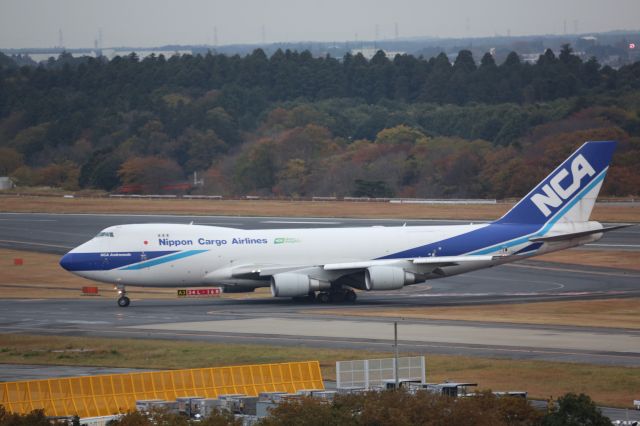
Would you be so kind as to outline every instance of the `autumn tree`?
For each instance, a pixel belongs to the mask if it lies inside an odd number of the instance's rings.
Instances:
[[[146,192],[157,192],[165,185],[184,179],[182,170],[176,162],[170,159],[154,156],[148,157],[134,157],[124,162],[118,171],[118,175],[124,185],[140,185]]]
[[[74,190],[78,189],[78,179],[80,172],[79,167],[73,163],[68,161],[57,164],[52,164],[48,166],[34,170],[33,175],[32,182],[36,185],[59,187],[70,190]]]
[[[262,140],[249,148],[237,158],[235,170],[235,182],[238,191],[245,193],[256,191],[271,191],[272,188],[276,181],[276,162],[273,150],[273,143],[267,140]]]
[[[391,128],[384,129],[377,134],[375,142],[382,144],[409,145],[413,145],[419,141],[426,140],[426,136],[421,132],[408,126],[402,124]]]
[[[23,165],[23,156],[13,148],[0,147],[0,176],[7,176],[17,169]]]
[[[282,169],[277,174],[278,183],[273,191],[279,194],[296,196],[305,195],[307,182],[309,174],[305,161],[298,158],[294,158],[287,161]]]
[[[311,397],[305,397],[298,400],[290,401],[286,401],[278,405],[271,410],[268,416],[261,420],[258,424],[260,426],[282,426],[286,425],[313,426],[341,425],[348,426],[361,424],[347,406],[341,404],[337,401],[330,403]]]
[[[469,424],[481,426],[530,426],[539,425],[543,414],[534,409],[524,398],[498,397],[489,392],[483,392],[471,397],[463,398],[453,398],[422,391],[414,394],[401,390],[399,391],[375,391],[358,394],[337,395],[332,402],[309,398],[284,402],[271,410],[270,415],[260,422],[260,426],[291,425],[389,425],[410,426],[414,425]]]
[[[51,420],[45,416],[44,410],[34,410],[29,413],[25,414],[12,413],[7,411],[4,406],[0,405],[0,426],[58,426],[65,425],[68,423],[55,420]]]

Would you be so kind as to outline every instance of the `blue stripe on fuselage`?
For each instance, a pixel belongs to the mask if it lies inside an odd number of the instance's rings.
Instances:
[[[137,270],[158,265],[169,262],[192,256],[206,251],[208,250],[189,250],[185,251],[179,252],[168,256],[139,263],[123,268],[121,270]]]
[[[507,224],[489,224],[488,226],[460,235],[450,238],[378,258],[382,259],[411,258],[433,256],[457,256],[465,254],[475,249],[490,246],[498,245],[503,242],[512,240],[521,236],[533,233],[539,229],[539,225]]]
[[[535,251],[539,249],[543,244],[544,243],[540,242],[538,243],[534,243],[530,245],[523,248],[515,253],[514,254],[516,255],[523,254]]]
[[[71,252],[67,254],[61,259],[60,263],[63,268],[69,271],[103,271],[121,268],[125,266],[135,264],[175,253],[177,251],[158,251],[140,252],[130,251],[128,252],[99,252],[87,253]]]

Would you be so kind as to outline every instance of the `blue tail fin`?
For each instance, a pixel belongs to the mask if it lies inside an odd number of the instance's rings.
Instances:
[[[581,222],[588,221],[590,214],[607,171],[616,145],[616,141],[592,141],[584,144],[567,159],[501,218],[495,223],[511,223],[544,224],[551,221]]]

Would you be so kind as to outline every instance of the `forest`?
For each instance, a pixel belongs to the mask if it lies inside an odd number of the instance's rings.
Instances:
[[[369,61],[360,54],[340,58],[312,56],[309,52],[277,51],[269,58],[260,48],[245,56],[218,54],[138,57],[134,54],[109,60],[63,54],[37,66],[18,66],[12,58],[0,53],[0,176],[10,176],[20,187],[49,186],[74,191],[92,189],[114,192],[158,193],[171,191],[232,196],[310,197],[315,196],[504,198],[521,196],[585,140],[619,140],[619,145],[602,192],[608,196],[634,196],[640,192],[640,62],[615,69],[577,56],[567,44],[556,54],[549,49],[533,64],[522,61],[514,51],[500,64],[487,52],[478,62],[468,50],[461,50],[452,62],[444,53],[430,58],[398,55],[390,59],[381,50]],[[194,171],[204,184],[191,186]]]

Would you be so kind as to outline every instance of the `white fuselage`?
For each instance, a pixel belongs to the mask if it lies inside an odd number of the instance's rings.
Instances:
[[[400,262],[406,257],[423,257],[472,254],[477,247],[470,245],[465,248],[445,246],[454,236],[464,239],[465,235],[489,226],[490,224],[406,227],[385,227],[245,230],[210,226],[170,224],[137,224],[114,226],[106,229],[96,237],[72,250],[68,255],[93,256],[100,265],[72,270],[75,274],[91,279],[110,283],[157,287],[166,287],[190,285],[229,285],[257,287],[270,285],[268,281],[240,276],[234,272],[244,269],[274,267],[290,269],[392,257]],[[437,278],[488,267],[508,261],[499,260],[471,262],[439,269],[446,273],[432,274],[427,266],[402,265],[424,275],[426,279]],[[511,261],[573,246],[598,239],[601,233],[579,239],[552,244],[546,243],[530,253],[508,257]],[[531,243],[513,241],[482,247],[483,254],[505,255],[514,253]],[[586,221],[580,229],[597,229],[600,224]],[[557,233],[567,232],[566,225],[556,224],[553,231]],[[401,254],[411,249],[411,256]],[[574,223],[570,231],[577,231]]]

